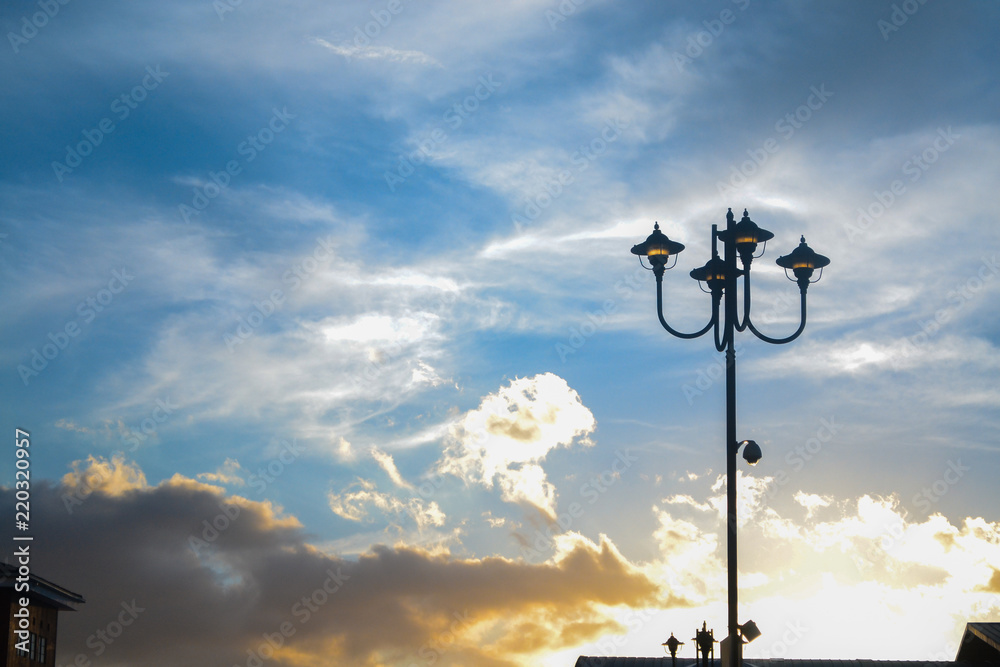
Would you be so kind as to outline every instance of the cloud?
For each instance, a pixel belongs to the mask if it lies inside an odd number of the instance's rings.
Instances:
[[[243,486],[246,482],[244,478],[246,471],[242,468],[237,460],[232,458],[227,458],[222,465],[213,473],[201,473],[197,475],[197,479],[207,482],[226,485]]]
[[[372,506],[384,514],[398,517],[409,516],[415,521],[418,528],[439,527],[444,525],[446,518],[436,502],[417,497],[402,500],[390,494],[378,492],[374,481],[359,479],[341,493],[329,492],[328,497],[329,506],[334,513],[349,520],[358,522],[370,520],[368,506]]]
[[[384,470],[395,485],[402,488],[412,490],[413,486],[403,478],[395,464],[393,457],[389,454],[382,451],[377,448],[372,448],[371,454],[378,464]]]
[[[814,513],[820,508],[829,507],[832,501],[829,498],[815,494],[806,493],[799,491],[794,495],[794,500],[807,510],[807,517],[811,518]]]
[[[941,636],[951,634],[957,643],[964,622],[1000,614],[1000,524],[970,517],[954,524],[939,513],[921,517],[897,498],[863,495],[854,499],[794,491],[787,515],[774,507],[776,485],[774,477],[746,478],[741,480],[740,495],[750,495],[740,510],[746,520],[739,524],[741,603],[756,620],[767,619],[764,637],[749,648],[753,657],[829,657],[895,659],[954,659],[951,647],[941,657]],[[717,537],[725,517],[712,509],[724,504],[724,476],[717,476],[706,503],[697,502],[689,493],[666,497],[667,508],[653,508],[659,525],[654,534],[661,556],[645,568],[674,591],[703,608],[725,597],[725,547]],[[823,648],[829,637],[820,630],[833,616],[853,642],[836,653]],[[912,624],[914,615],[929,619],[941,630],[932,636]],[[781,643],[792,635],[782,632],[791,626],[802,630],[791,643]],[[889,627],[897,640],[887,645],[882,638]],[[881,622],[877,633],[870,629],[876,616]]]
[[[793,373],[806,373],[823,378],[845,375],[884,374],[889,371],[920,371],[925,369],[977,365],[992,369],[1000,367],[1000,355],[994,345],[988,341],[949,334],[936,335],[940,327],[935,327],[930,336],[916,324],[910,335],[884,341],[843,339],[835,342],[806,342],[795,349],[778,357],[748,362],[748,370],[762,377],[783,377]],[[817,355],[821,347],[825,354]]]
[[[589,437],[596,425],[593,415],[583,404],[578,394],[561,378],[550,372],[529,378],[516,379],[496,393],[485,397],[478,408],[467,413],[451,431],[448,444],[439,466],[439,472],[454,475],[470,483],[477,483],[489,488],[497,484],[505,501],[530,505],[550,517],[555,518],[555,488],[548,480],[541,464],[550,451],[560,446],[568,447],[576,443],[587,446],[592,444]]]
[[[100,269],[84,264],[70,279],[46,264],[12,290],[14,311],[31,320],[28,310],[42,305],[70,313],[81,299],[98,292],[108,280],[106,265],[134,267],[135,279],[124,294],[94,320],[95,346],[107,343],[103,329],[127,328],[134,345],[109,345],[108,382],[100,392],[76,386],[86,406],[57,418],[59,430],[88,437],[100,445],[121,446],[132,438],[167,438],[186,428],[229,420],[285,421],[290,433],[343,459],[349,452],[338,449],[339,437],[352,438],[351,425],[447,382],[450,330],[485,308],[472,304],[470,316],[454,313],[465,301],[464,290],[437,261],[426,265],[390,266],[373,274],[357,260],[362,227],[335,216],[328,203],[280,189],[232,187],[233,207],[252,229],[257,244],[261,226],[305,234],[290,240],[284,235],[257,252],[236,252],[210,228],[170,222],[169,212],[159,211],[154,221],[134,222],[146,217],[124,200],[120,202],[126,222],[116,219],[66,235],[52,232],[61,244],[54,257],[77,249]],[[163,422],[152,423],[152,410],[161,400],[181,406]],[[89,215],[97,204],[83,196],[75,203]],[[63,357],[82,360],[79,346],[69,346]],[[147,422],[156,428],[151,432],[139,428]],[[121,393],[107,388],[125,386]]]
[[[84,461],[76,461],[71,464],[71,471],[62,477],[62,485],[66,491],[63,498],[80,499],[96,492],[114,497],[135,489],[145,488],[147,484],[144,473],[136,466],[126,463],[123,455],[115,455],[109,460],[91,456]],[[66,506],[71,507],[71,503]]]
[[[405,665],[434,654],[439,665],[513,665],[506,652],[528,652],[596,637],[612,624],[607,609],[677,600],[623,557],[606,537],[595,543],[577,535],[561,536],[556,556],[537,566],[496,557],[463,558],[406,547],[377,546],[353,560],[322,552],[307,541],[303,525],[271,503],[251,501],[179,475],[152,487],[134,464],[93,461],[79,465],[70,482],[106,474],[110,465],[133,483],[100,486],[67,513],[61,496],[76,491],[75,486],[42,482],[32,487],[36,531],[32,565],[35,572],[85,596],[87,603],[60,618],[60,655],[67,664],[81,655],[92,661],[99,645],[103,661],[118,664],[208,667],[248,663],[254,654],[270,657],[275,665],[309,665],[326,661],[356,665]],[[124,605],[136,611],[134,621],[112,640],[97,640],[94,633],[119,617]],[[0,501],[13,503],[13,490],[3,488]],[[531,629],[521,641],[511,635],[516,628]]]
[[[441,63],[434,58],[420,51],[408,50],[401,50],[386,46],[359,46],[350,44],[336,45],[320,38],[313,38],[313,42],[337,54],[350,59],[355,58],[365,60],[383,60],[391,62],[442,67]]]
[[[720,597],[723,592],[721,577],[714,574],[722,571],[722,562],[719,555],[719,542],[716,535],[703,532],[695,523],[675,518],[667,512],[653,507],[658,523],[654,536],[659,549],[662,566],[660,576],[670,589],[676,591],[687,599],[704,604],[714,597]]]
[[[977,591],[1000,594],[1000,570],[994,567],[988,583],[975,589]]]

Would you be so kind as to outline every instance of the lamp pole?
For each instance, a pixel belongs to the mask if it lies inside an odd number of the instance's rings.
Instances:
[[[815,269],[821,269],[831,262],[807,246],[803,237],[799,246],[790,254],[778,258],[777,264],[795,276],[789,278],[798,284],[800,293],[800,324],[795,332],[784,338],[772,338],[761,333],[752,323],[750,281],[751,265],[758,245],[774,237],[772,233],[757,226],[745,210],[739,223],[735,223],[733,213],[729,208],[724,231],[719,232],[716,224],[712,226],[712,258],[703,266],[690,272],[691,277],[706,285],[712,297],[712,313],[708,323],[698,332],[683,333],[671,328],[663,314],[663,274],[676,264],[676,257],[685,247],[681,244],[670,240],[655,223],[653,233],[643,242],[632,247],[631,253],[647,258],[656,278],[658,315],[660,323],[669,334],[685,339],[697,338],[714,329],[716,350],[725,352],[726,362],[727,539],[729,667],[741,667],[742,643],[738,618],[736,454],[744,446],[744,458],[753,466],[761,457],[760,447],[752,440],[736,441],[736,372],[735,333],[748,329],[758,338],[771,344],[785,344],[797,338],[804,329],[806,321],[806,292]],[[743,316],[739,314],[738,279],[743,276]],[[718,254],[717,242],[722,240],[724,251],[722,259]],[[737,267],[737,255],[742,263],[742,270]]]

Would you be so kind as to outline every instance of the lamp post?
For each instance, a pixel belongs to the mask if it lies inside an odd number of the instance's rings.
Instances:
[[[706,285],[712,298],[712,312],[708,323],[701,329],[692,333],[679,332],[668,324],[663,313],[663,274],[676,264],[676,256],[684,249],[684,245],[670,240],[654,223],[654,230],[645,241],[632,247],[631,252],[641,259],[645,256],[656,279],[658,319],[669,334],[685,339],[698,338],[713,329],[716,350],[726,353],[727,459],[727,528],[729,667],[740,667],[742,638],[737,618],[738,592],[737,578],[736,453],[743,446],[743,456],[751,466],[761,459],[761,448],[752,440],[736,441],[736,396],[735,333],[749,329],[758,338],[771,344],[785,344],[797,338],[804,329],[806,321],[806,293],[809,284],[818,281],[830,260],[809,248],[803,236],[799,246],[789,254],[778,258],[776,263],[785,269],[786,276],[798,284],[800,295],[800,324],[792,334],[784,338],[772,338],[760,332],[752,322],[750,277],[752,260],[759,244],[764,244],[775,235],[755,225],[745,210],[739,223],[735,223],[732,209],[728,210],[725,230],[719,232],[717,224],[712,226],[712,257],[705,265],[690,272],[691,277]],[[743,316],[739,315],[737,285],[739,276],[743,276]],[[718,253],[717,241],[722,241],[724,251],[722,259]],[[820,275],[812,281],[815,269],[820,269]],[[737,255],[742,265],[742,270],[737,267]]]

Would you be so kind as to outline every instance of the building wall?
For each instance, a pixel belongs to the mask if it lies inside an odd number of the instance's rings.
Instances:
[[[19,608],[19,599],[22,595],[8,588],[0,590],[0,607],[7,616],[7,631],[0,647],[0,655],[4,655],[6,667],[55,667],[55,660],[58,612],[55,608],[29,603],[29,632],[44,638],[46,644],[44,662],[32,661],[29,656],[19,655],[16,648],[17,637],[14,632],[18,627],[14,614]]]

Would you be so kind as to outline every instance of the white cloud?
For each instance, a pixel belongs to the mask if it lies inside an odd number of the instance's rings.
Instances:
[[[799,491],[794,495],[794,500],[801,505],[807,510],[807,517],[811,518],[814,513],[820,508],[826,507],[830,506],[831,502],[829,498],[815,494],[806,493]]]
[[[957,646],[942,644],[943,636],[957,642],[964,622],[1000,615],[1000,524],[970,517],[955,523],[939,514],[917,517],[896,498],[861,497],[848,499],[797,491],[793,498],[807,513],[795,519],[752,499],[744,508],[751,520],[740,525],[741,606],[760,624],[765,636],[748,648],[748,657],[827,657],[894,659],[953,659]],[[725,547],[716,536],[725,519],[711,509],[725,500],[720,477],[705,503],[685,494],[666,499],[673,507],[697,510],[690,521],[673,515],[668,509],[653,508],[659,524],[655,534],[661,555],[647,569],[706,609],[725,596]],[[831,650],[828,633],[818,631],[837,618],[838,632],[852,640]],[[769,486],[774,481],[767,477],[752,479],[741,485],[740,494]],[[700,605],[689,618],[707,612]],[[885,633],[891,631],[894,641],[884,642]],[[786,632],[792,626],[802,632]],[[914,625],[912,618],[926,620]]]
[[[674,518],[667,512],[654,507],[653,511],[657,518],[658,526],[654,534],[660,552],[661,564],[654,568],[671,589],[677,591],[690,600],[703,603],[714,597],[723,595],[722,563],[719,554],[719,541],[715,534],[704,531],[692,522]]]
[[[337,438],[336,445],[336,451],[338,458],[342,461],[349,461],[355,459],[356,455],[350,442],[346,438],[342,437]]]
[[[419,529],[444,526],[446,517],[436,502],[417,497],[413,497],[407,500],[402,500],[392,495],[378,491],[374,482],[360,478],[356,482],[340,493],[331,491],[327,497],[330,508],[337,515],[355,522],[372,521],[369,508],[373,507],[386,515],[400,518],[408,516],[414,521]]]
[[[988,341],[947,333],[924,334],[916,324],[911,335],[887,340],[844,339],[836,341],[805,341],[793,349],[778,356],[753,359],[747,363],[747,370],[761,377],[781,377],[793,373],[827,377],[896,371],[910,371],[922,368],[971,364],[992,369],[1000,367],[1000,352]]]
[[[449,444],[439,465],[440,472],[456,475],[467,482],[479,483],[489,488],[499,485],[503,500],[528,504],[555,518],[555,487],[548,481],[541,463],[553,448],[575,444],[590,445],[589,436],[595,428],[594,416],[583,404],[579,396],[562,378],[550,373],[527,378],[514,379],[509,385],[484,398],[478,408],[467,413],[451,431]]]
[[[197,475],[197,479],[210,483],[226,485],[242,486],[246,483],[245,478],[246,472],[235,458],[227,458],[222,465],[213,473],[201,473]]]
[[[441,63],[434,58],[420,51],[395,49],[387,46],[359,46],[351,44],[336,45],[320,38],[313,38],[313,42],[337,54],[349,59],[354,58],[365,60],[382,60],[406,64],[427,65],[441,67]]]
[[[393,457],[389,454],[382,451],[377,448],[372,448],[371,454],[379,465],[387,474],[393,483],[397,486],[406,489],[411,489],[414,487],[403,478],[395,464]]]

